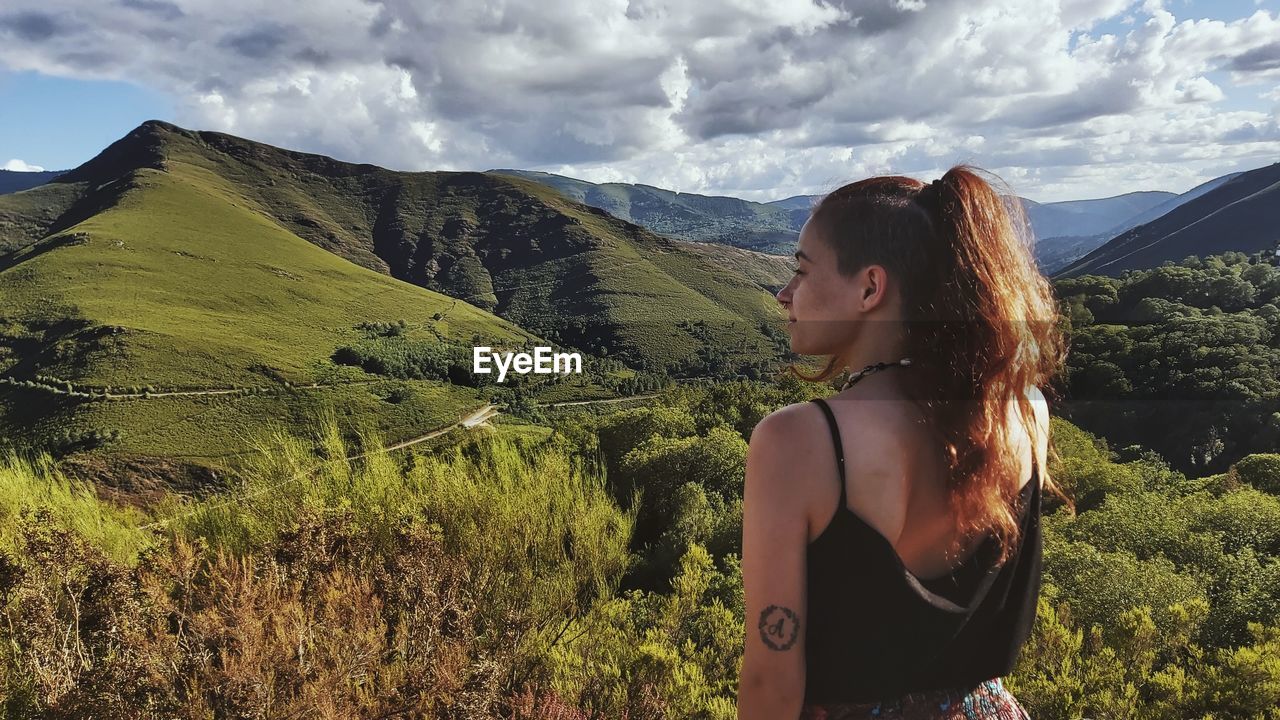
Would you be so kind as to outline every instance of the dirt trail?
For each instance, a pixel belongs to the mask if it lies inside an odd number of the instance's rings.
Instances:
[[[72,392],[89,394],[99,398],[114,399],[150,399],[164,397],[187,396],[204,396],[250,394],[259,388],[245,387],[221,388],[175,391],[160,391],[137,393],[113,393],[97,394],[92,389],[88,391],[77,389],[74,383],[51,377],[48,382],[41,381],[36,388],[55,394],[64,395],[69,394],[63,387],[68,384],[72,386]],[[314,389],[366,385],[381,382],[381,380],[355,380],[338,383],[318,383],[284,386],[284,389]],[[279,389],[279,386],[268,388],[272,390]],[[0,381],[11,380],[6,378]]]
[[[431,431],[425,434],[386,447],[383,451],[388,452],[411,446],[442,435],[456,428],[470,429],[482,425],[487,425],[487,421],[499,414],[498,407],[490,403],[474,410],[455,423]],[[364,457],[367,453],[346,458],[350,460]]]

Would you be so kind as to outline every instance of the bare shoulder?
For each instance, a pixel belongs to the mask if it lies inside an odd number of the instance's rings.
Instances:
[[[781,407],[762,418],[754,427],[748,442],[748,466],[775,468],[777,476],[785,476],[788,483],[797,489],[811,474],[816,454],[834,463],[829,457],[832,453],[830,435],[820,408],[814,402],[802,402]],[[824,442],[826,453],[819,452]]]
[[[794,477],[798,469],[812,453],[816,440],[823,438],[818,435],[819,424],[825,424],[821,416],[821,410],[812,402],[790,404],[777,409],[762,418],[754,427],[748,441],[748,463],[758,465],[767,464],[792,470],[786,474]]]
[[[916,472],[917,444],[910,439],[921,433],[910,428],[911,415],[894,403],[857,401],[833,396],[827,400],[835,418],[843,455],[851,508],[889,538],[897,538],[901,531],[911,487],[909,480]],[[751,465],[774,468],[775,477],[785,477],[789,492],[804,505],[812,527],[824,527],[839,496],[839,469],[833,435],[823,411],[814,401],[782,407],[761,420],[753,432],[748,451],[748,475],[752,474]]]
[[[784,406],[775,410],[762,418],[755,426],[749,440],[749,444],[759,443],[771,446],[781,443],[790,443],[812,439],[814,429],[821,425],[825,425],[820,408],[814,402],[801,402]]]

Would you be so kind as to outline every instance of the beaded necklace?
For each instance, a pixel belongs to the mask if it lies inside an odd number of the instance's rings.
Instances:
[[[865,375],[874,372],[890,367],[898,366],[903,367],[909,367],[912,363],[911,359],[905,357],[895,362],[884,362],[872,364],[867,366],[847,379],[838,392],[841,392],[850,387]]]

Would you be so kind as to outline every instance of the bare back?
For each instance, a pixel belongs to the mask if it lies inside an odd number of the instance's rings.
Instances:
[[[951,523],[947,510],[946,463],[943,449],[917,409],[908,401],[867,393],[860,397],[843,394],[830,399],[830,405],[840,427],[847,472],[849,509],[889,541],[905,568],[919,579],[927,580],[948,575],[976,550],[976,540],[967,547],[959,547],[960,537]],[[1040,428],[1035,444],[1026,427],[1020,422],[1015,403],[1010,403],[1012,442],[1019,461],[1020,490],[1033,477],[1033,451],[1041,464],[1047,454],[1048,412],[1043,396],[1036,387],[1029,392]],[[811,543],[824,531],[835,512],[840,490],[836,469],[828,464],[829,471],[811,474],[809,530],[808,538]]]

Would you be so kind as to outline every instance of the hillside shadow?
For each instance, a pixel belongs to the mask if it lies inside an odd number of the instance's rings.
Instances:
[[[17,336],[0,335],[0,347],[7,347],[12,354],[17,357],[17,361],[7,368],[4,375],[18,379],[30,379],[44,368],[49,359],[47,350],[67,340],[74,340],[74,355],[60,359],[65,367],[75,368],[83,366],[85,353],[93,348],[84,348],[84,339],[94,341],[103,334],[111,332],[109,328],[100,327],[95,329],[89,321],[76,317],[59,318],[25,322],[25,332]]]
[[[72,234],[43,239],[34,244],[4,255],[0,255],[0,274],[22,263],[62,247],[87,243],[87,237],[76,234]]]

